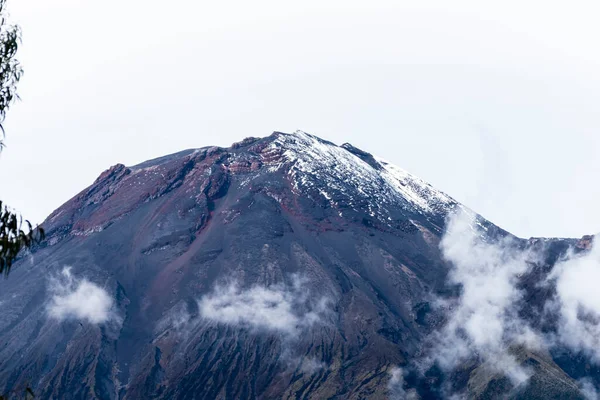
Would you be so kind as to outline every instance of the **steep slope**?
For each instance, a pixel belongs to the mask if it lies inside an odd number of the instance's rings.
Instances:
[[[429,305],[434,296],[451,296],[454,289],[445,285],[449,267],[438,247],[448,213],[460,209],[475,216],[475,228],[488,238],[506,237],[506,233],[416,177],[348,144],[338,146],[302,132],[291,134],[277,133],[265,138],[249,138],[226,149],[215,147],[188,150],[130,167],[117,165],[102,173],[94,183],[50,215],[44,223],[48,240],[18,262],[0,293],[3,312],[0,316],[0,384],[7,390],[29,384],[44,398],[188,398],[203,399],[226,398],[388,398],[391,371],[397,366],[406,366],[423,351],[424,338],[440,325],[444,318]],[[486,392],[493,377],[474,365],[469,368],[473,397]],[[577,387],[567,375],[556,391],[577,398]],[[547,359],[543,373],[560,369]],[[440,396],[434,391],[422,389],[421,396]],[[414,381],[415,388],[429,386],[428,382]]]

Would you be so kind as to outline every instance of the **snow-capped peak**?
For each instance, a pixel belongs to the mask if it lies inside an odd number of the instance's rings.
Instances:
[[[387,206],[400,204],[405,209],[421,214],[428,215],[446,212],[457,204],[452,198],[418,178],[380,158],[375,157],[348,144],[339,146],[302,131],[297,131],[292,134],[278,134],[270,145],[270,151],[280,151],[282,155],[277,164],[270,166],[274,170],[290,164],[289,173],[296,190],[306,193],[317,192],[335,207],[342,203],[349,208],[366,207],[371,216],[384,220],[390,219]]]

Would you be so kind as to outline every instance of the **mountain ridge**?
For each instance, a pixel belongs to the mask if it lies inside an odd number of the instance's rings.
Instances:
[[[118,180],[130,174],[135,175],[176,160],[181,160],[189,163],[196,154],[203,153],[217,161],[219,155],[223,155],[229,150],[238,150],[242,148],[252,147],[260,152],[252,161],[236,159],[235,153],[227,165],[233,173],[256,170],[265,165],[268,171],[272,172],[286,163],[292,164],[292,174],[300,173],[304,176],[316,172],[303,170],[317,163],[315,170],[328,168],[326,163],[334,164],[333,157],[340,157],[348,165],[350,155],[355,156],[354,165],[344,170],[344,178],[350,179],[365,178],[365,174],[374,175],[365,166],[385,172],[385,178],[379,182],[374,178],[375,183],[388,186],[387,192],[375,194],[385,196],[384,201],[390,201],[389,196],[390,192],[396,191],[413,207],[413,211],[422,212],[430,212],[429,208],[437,206],[426,202],[431,199],[447,210],[435,210],[445,212],[460,204],[444,193],[434,189],[431,185],[382,159],[377,158],[348,144],[340,146],[300,131],[293,134],[275,132],[270,136],[263,138],[251,138],[235,143],[229,149],[213,146],[185,150],[140,163],[130,167],[118,164],[103,172],[97,179],[95,185],[110,179]],[[315,162],[315,153],[305,154],[312,146],[324,144],[329,157]],[[43,224],[51,226],[64,207],[60,207],[48,217]],[[298,148],[292,150],[288,149],[285,154],[279,154],[282,148],[298,145],[300,141]],[[379,191],[372,184],[369,188],[372,193]],[[369,162],[365,162],[357,152],[369,158]],[[88,188],[74,197],[71,201],[81,196]],[[189,172],[183,169],[176,173],[183,174]],[[169,190],[166,186],[161,190]],[[324,191],[320,195],[328,195]],[[364,175],[357,175],[358,171]],[[149,197],[159,195],[155,193]],[[422,190],[426,193],[417,193]],[[177,184],[176,180],[172,183]]]

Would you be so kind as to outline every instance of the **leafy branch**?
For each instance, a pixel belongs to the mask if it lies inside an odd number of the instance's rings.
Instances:
[[[34,229],[28,220],[23,220],[22,217],[11,211],[7,206],[3,206],[2,201],[0,201],[0,274],[7,276],[13,263],[21,250],[25,248],[29,248],[33,245],[43,240],[45,236],[44,230],[39,227]]]

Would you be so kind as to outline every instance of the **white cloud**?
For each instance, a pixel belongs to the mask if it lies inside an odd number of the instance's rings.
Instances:
[[[584,378],[578,382],[579,384],[580,390],[587,400],[598,400],[600,399],[600,395],[597,390],[591,379],[587,378]]]
[[[48,305],[48,313],[51,317],[59,320],[72,319],[85,320],[91,323],[96,324],[104,323],[115,317],[113,310],[114,301],[110,295],[102,288],[86,279],[77,279],[71,275],[71,267],[67,267],[62,270],[61,275],[50,280],[49,290],[52,296]]]
[[[238,328],[248,329],[256,334],[271,333],[278,333],[282,351],[278,360],[285,371],[312,375],[329,367],[324,362],[299,350],[297,344],[302,338],[301,334],[314,325],[324,326],[328,324],[332,315],[331,304],[332,295],[315,294],[309,287],[305,278],[292,274],[289,284],[278,284],[267,286],[256,285],[244,289],[236,283],[216,285],[212,291],[197,300],[198,311],[190,309],[188,302],[181,301],[173,306],[156,325],[156,335],[161,336],[169,332],[185,341],[196,336],[196,331],[203,328],[203,322],[225,324]]]
[[[314,358],[313,358],[306,357],[301,360],[301,365],[300,370],[305,374],[311,375],[321,370],[326,368],[326,367],[325,363]]]
[[[448,283],[459,285],[462,289],[457,299],[438,299],[439,306],[445,308],[447,319],[446,324],[430,337],[433,348],[423,363],[427,366],[436,361],[446,372],[452,370],[469,358],[478,358],[489,367],[506,375],[516,385],[526,382],[531,372],[516,361],[509,350],[512,345],[523,345],[528,348],[549,351],[558,346],[565,346],[575,352],[581,351],[588,355],[594,363],[600,364],[600,291],[596,288],[600,278],[600,249],[594,242],[590,251],[577,253],[572,249],[556,264],[548,278],[538,284],[556,286],[556,297],[547,297],[544,307],[547,313],[558,316],[557,330],[554,334],[537,331],[517,314],[522,303],[523,293],[518,287],[519,279],[530,270],[531,263],[541,263],[546,249],[524,250],[515,239],[509,237],[495,241],[491,240],[478,229],[474,214],[459,212],[449,217],[446,231],[440,245],[444,258],[452,264],[448,279]],[[598,399],[597,391],[590,379],[579,380],[580,390],[590,399]]]
[[[415,400],[419,398],[415,390],[414,389],[404,390],[404,369],[397,367],[393,367],[389,372],[390,376],[387,387],[390,400]]]
[[[189,313],[186,302],[179,302],[164,315],[162,319],[157,322],[156,329],[156,333],[160,335],[165,332],[171,330],[175,333],[182,336],[187,336],[192,327],[190,323],[193,319],[193,316]]]
[[[254,286],[244,290],[234,283],[224,286],[217,286],[213,292],[202,297],[199,303],[200,315],[206,319],[225,324],[247,327],[253,329],[262,329],[281,332],[287,334],[297,334],[303,329],[324,321],[324,317],[329,313],[329,297],[321,296],[315,302],[309,294],[308,289],[304,287],[304,281],[294,276],[292,285]]]
[[[470,357],[479,357],[495,370],[504,372],[516,385],[528,380],[529,372],[518,364],[507,350],[511,344],[526,344],[530,347],[539,345],[540,339],[517,314],[516,304],[521,298],[522,294],[516,287],[518,278],[529,269],[528,262],[536,258],[535,254],[519,250],[511,238],[502,239],[498,242],[491,243],[483,240],[472,215],[460,211],[449,218],[446,232],[440,245],[444,256],[452,265],[449,275],[449,283],[460,285],[462,289],[460,297],[456,301],[440,300],[441,305],[448,309],[448,319],[446,325],[435,336],[435,345],[433,357],[442,368],[451,370]]]
[[[550,306],[559,311],[560,317],[558,331],[558,340],[573,350],[582,351],[589,355],[596,363],[600,363],[600,292],[597,287],[600,280],[600,247],[594,242],[591,251],[587,252],[582,255],[577,255],[570,253],[566,259],[556,265],[550,278],[551,281],[556,281],[557,303]]]
[[[295,356],[292,354],[296,353],[293,348],[292,343],[288,342],[285,347],[278,361],[283,365],[284,369],[287,373],[298,372],[309,376],[328,368],[327,364],[314,357],[299,355]]]

